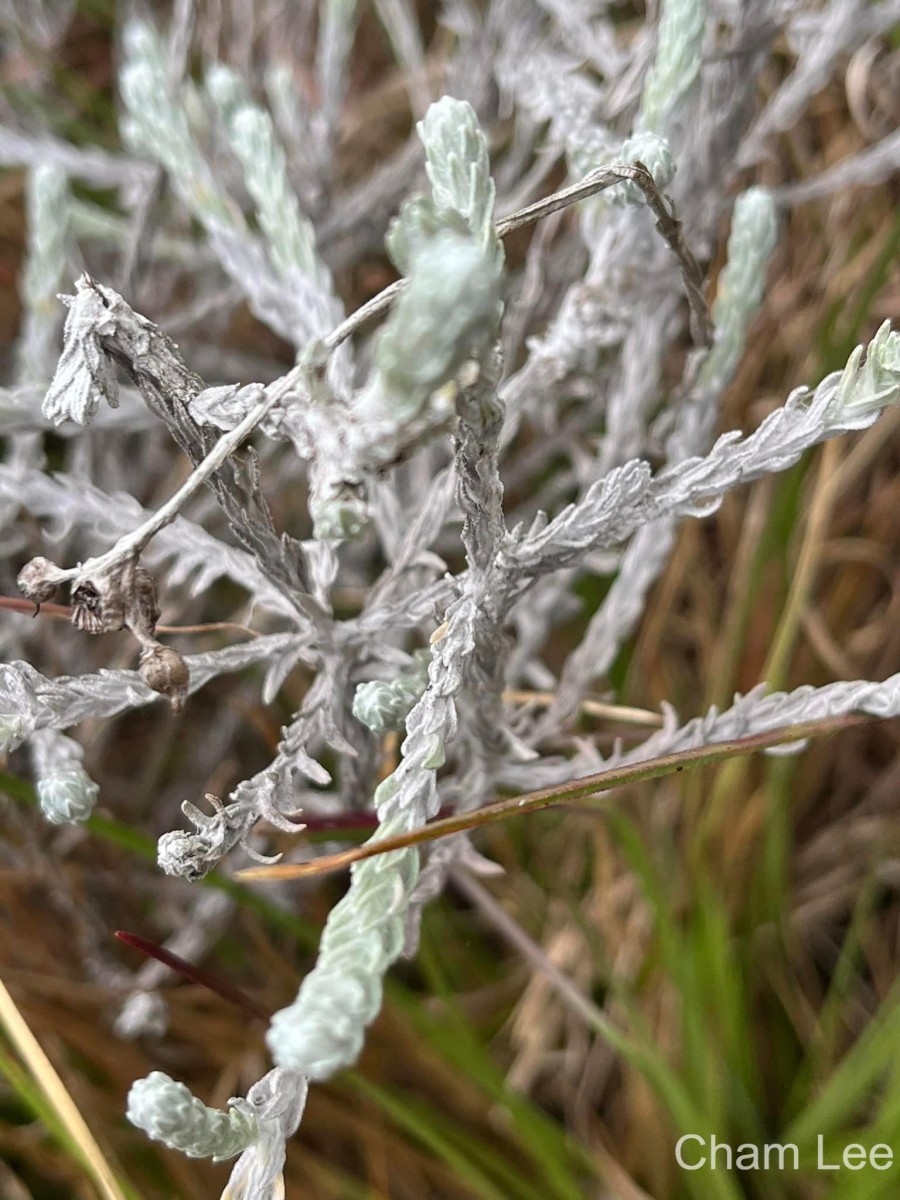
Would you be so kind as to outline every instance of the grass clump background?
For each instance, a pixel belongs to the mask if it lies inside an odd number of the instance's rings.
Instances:
[[[443,817],[592,774],[654,733],[732,705],[734,694],[890,678],[900,671],[898,608],[899,411],[795,455],[792,464],[675,515],[660,570],[636,566],[635,612],[616,615],[623,538],[588,545],[491,622],[484,617],[538,515],[584,504],[596,482],[636,457],[673,470],[729,430],[750,434],[799,386],[815,387],[898,314],[899,11],[889,3],[608,5],[600,3],[178,2],[170,6],[51,2],[0,6],[0,397],[3,662],[30,662],[44,679],[98,679],[66,744],[63,701],[29,676],[0,708],[7,748],[0,788],[0,1197],[218,1197],[229,1167],[168,1149],[125,1120],[132,1082],[161,1070],[219,1110],[290,1055],[266,1029],[314,966],[323,926],[348,886],[346,874],[235,880],[251,849],[295,865],[360,844],[378,825],[371,797],[403,760],[427,772]],[[399,930],[416,951],[393,966],[359,1060],[314,1085],[283,1168],[287,1198],[866,1200],[896,1195],[900,1169],[821,1172],[848,1144],[900,1146],[898,723],[850,717],[852,706],[796,754],[734,754],[516,817],[422,847],[427,899]],[[300,364],[293,392],[209,491],[201,487],[141,558],[158,582],[162,618],[91,638],[55,595],[35,620],[16,576],[36,556],[67,566],[102,554],[174,494],[219,435],[250,410],[223,386],[278,381]],[[144,407],[135,360],[113,346],[122,404],[100,407],[88,429],[40,412],[46,393],[68,404],[80,376],[58,374],[66,295],[83,272],[116,301],[155,324],[208,389],[184,401],[190,420]],[[417,281],[428,245],[483,254],[442,324],[459,320],[447,347],[427,328],[411,350],[393,316],[334,346],[329,332],[402,275]],[[733,355],[720,338],[736,197],[764,187],[773,234]],[[159,870],[156,845],[206,793],[230,799],[234,837],[195,883]],[[799,1170],[680,1169],[674,1147],[688,1133],[737,1144],[797,1143]],[[639,162],[645,191],[627,180],[522,227],[501,220],[609,165]],[[154,645],[183,654],[198,685],[178,713],[145,686]],[[453,661],[453,605],[482,574],[464,690],[439,692]],[[78,774],[90,803],[74,823],[46,819],[48,778]],[[195,964],[187,977],[115,938],[125,929]],[[399,704],[399,722],[361,711],[359,686],[401,681],[378,705]],[[643,204],[654,193],[688,249],[679,260]],[[411,711],[443,723],[421,756]],[[709,430],[672,449],[700,401]],[[436,309],[455,274],[419,294]],[[110,375],[89,370],[94,408]],[[277,1196],[244,1182],[234,1200]]]

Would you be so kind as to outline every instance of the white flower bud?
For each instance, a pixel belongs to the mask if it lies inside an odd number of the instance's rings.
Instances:
[[[82,769],[56,771],[38,780],[37,789],[41,809],[47,819],[54,824],[81,824],[89,818],[98,799],[99,787]]]
[[[667,139],[651,131],[640,131],[624,142],[619,156],[623,162],[643,164],[649,171],[658,191],[662,192],[671,182],[675,175],[676,167]],[[617,185],[612,191],[613,202],[618,205],[639,205],[646,203],[644,193],[637,185],[629,180]]]
[[[54,824],[78,824],[87,820],[97,801],[99,789],[82,767],[83,749],[78,742],[53,728],[43,728],[32,733],[29,743],[41,809],[47,819]]]
[[[372,681],[358,685],[352,704],[353,715],[375,733],[382,734],[403,729],[407,715],[424,692],[428,681],[427,671],[430,660],[430,651],[420,651],[416,653],[417,667],[412,671],[390,682]]]

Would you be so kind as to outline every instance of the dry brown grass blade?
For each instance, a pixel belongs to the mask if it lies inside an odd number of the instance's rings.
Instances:
[[[606,703],[586,698],[581,701],[579,708],[586,715],[600,719],[644,727],[659,728],[663,723],[663,718],[659,713],[637,707]],[[550,707],[556,699],[555,693],[548,691],[530,691],[511,689],[503,692],[504,701],[511,704],[530,705],[537,707]]]
[[[108,1200],[127,1200],[111,1168],[66,1087],[22,1015],[5,985],[0,978],[0,1023],[36,1082],[46,1096],[72,1140],[78,1147],[85,1166],[93,1178],[99,1195]]]
[[[305,863],[257,867],[235,872],[235,878],[243,880],[281,880],[323,875],[365,859],[457,833],[467,831],[514,816],[536,811],[563,803],[586,799],[613,788],[657,778],[694,766],[703,766],[773,747],[824,735],[873,721],[867,715],[851,715],[801,723],[771,732],[674,753],[624,767],[618,767],[576,780],[571,783],[501,800],[474,811],[439,819],[409,833],[381,840],[371,840],[360,846]]]

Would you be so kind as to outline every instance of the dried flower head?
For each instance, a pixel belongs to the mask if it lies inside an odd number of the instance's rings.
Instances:
[[[93,634],[122,630],[125,623],[125,603],[118,583],[109,576],[99,576],[95,578],[83,578],[76,583],[71,592],[72,611],[71,616],[72,624],[81,631]]]
[[[104,399],[111,408],[119,407],[119,390],[114,365],[103,349],[101,337],[115,328],[115,321],[108,308],[110,292],[94,282],[85,272],[76,282],[76,295],[60,297],[70,310],[66,321],[62,356],[42,406],[44,415],[57,426],[69,420],[85,426],[90,423]]]
[[[64,571],[46,558],[38,556],[29,561],[18,574],[17,583],[22,593],[37,605],[50,601],[66,576]]]

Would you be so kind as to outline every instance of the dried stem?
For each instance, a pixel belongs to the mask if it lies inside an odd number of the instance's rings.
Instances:
[[[110,550],[75,567],[62,570],[59,579],[60,583],[88,575],[101,575],[130,560],[135,560],[159,531],[174,520],[186,502],[244,441],[285,392],[274,385],[272,391],[264,393],[264,397],[235,428],[222,436],[202,461],[197,465],[183,485],[150,517],[138,528],[120,538]]]
[[[778,746],[826,735],[870,722],[873,718],[866,715],[844,715],[805,722],[775,730],[729,741],[678,752],[622,767],[616,767],[561,785],[501,800],[476,810],[439,819],[409,833],[376,841],[306,863],[249,868],[235,873],[235,877],[244,880],[285,880],[321,875],[344,868],[361,860],[501,821],[509,817],[534,812],[563,803],[589,799],[614,788],[658,778],[681,771],[688,767],[704,766]]]
[[[188,625],[176,625],[156,624],[156,632],[166,634],[188,634],[224,631],[234,631],[245,634],[255,639],[263,636],[260,632],[244,625],[234,622],[221,621]],[[33,601],[16,597],[0,596],[0,609],[24,614],[37,615],[37,611]],[[71,621],[72,611],[71,606],[49,602],[40,604],[40,615]]]
[[[700,289],[703,277],[701,269],[683,238],[680,222],[657,189],[652,176],[645,166],[638,164],[611,164],[592,171],[579,182],[531,204],[496,223],[497,234],[502,239],[516,230],[591,197],[619,183],[630,181],[640,188],[657,220],[657,227],[679,261],[691,311],[692,329],[696,342],[705,346],[711,341],[712,325],[708,307]],[[390,285],[347,318],[322,340],[329,351],[333,350],[372,319],[390,308],[407,287],[407,280],[401,279]]]

